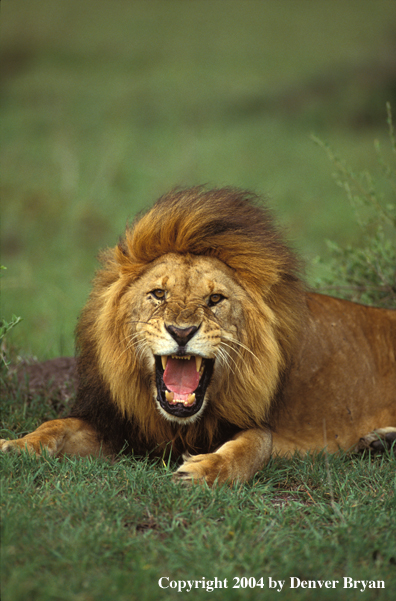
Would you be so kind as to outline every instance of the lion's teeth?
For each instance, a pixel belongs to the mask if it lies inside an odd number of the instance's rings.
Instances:
[[[175,400],[175,395],[173,392],[165,391],[165,397],[167,402],[172,405],[176,405],[178,403],[183,403],[184,406],[191,406],[195,401],[196,397],[195,393],[189,394],[186,400],[183,400],[179,398]]]
[[[202,357],[197,355],[195,356],[196,366],[196,371],[199,372],[200,372],[202,364]]]
[[[162,355],[161,358],[162,366],[164,370],[165,371],[167,363],[167,361],[168,357],[166,355]]]
[[[174,402],[174,394],[173,392],[165,391],[165,396],[168,403],[173,404]]]
[[[194,392],[193,394],[189,394],[187,400],[183,401],[184,406],[188,406],[192,405],[195,401],[196,396]]]

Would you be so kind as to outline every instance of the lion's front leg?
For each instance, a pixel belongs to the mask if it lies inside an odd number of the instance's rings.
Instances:
[[[90,455],[97,456],[102,452],[107,455],[106,449],[103,449],[98,436],[94,428],[84,420],[76,418],[67,418],[48,421],[43,424],[33,432],[17,440],[0,440],[0,450],[4,452],[21,452],[21,450],[26,450],[33,454],[40,455],[44,449],[51,456],[60,456],[66,454],[84,456]]]
[[[192,482],[205,481],[212,487],[216,480],[219,484],[236,481],[245,482],[252,478],[256,472],[262,468],[268,461],[271,455],[272,447],[272,436],[270,430],[256,428],[240,432],[213,453],[203,454],[195,456],[188,456],[183,464],[175,473],[175,479]]]

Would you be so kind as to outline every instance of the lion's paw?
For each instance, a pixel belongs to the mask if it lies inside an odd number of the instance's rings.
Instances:
[[[23,451],[27,451],[30,455],[36,455],[36,456],[41,454],[41,448],[37,446],[26,440],[27,436],[22,438],[13,440],[0,439],[0,452],[9,453],[15,453],[19,454]]]
[[[19,453],[21,452],[21,448],[19,444],[18,445],[18,440],[14,440],[0,439],[0,451],[6,453],[14,452]]]
[[[384,428],[376,430],[361,438],[356,448],[356,451],[370,450],[376,452],[382,452],[386,450],[396,449],[396,428],[392,427]]]
[[[174,481],[181,481],[189,484],[206,482],[210,487],[216,482],[221,484],[229,479],[229,471],[223,457],[219,454],[213,453],[203,454],[194,456],[188,455],[182,456],[185,460],[175,473],[173,477]]]

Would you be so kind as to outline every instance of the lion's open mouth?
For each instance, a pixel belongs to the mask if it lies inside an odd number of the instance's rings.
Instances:
[[[186,355],[182,356],[174,355],[166,356],[155,356],[156,373],[157,399],[163,409],[168,413],[174,416],[186,418],[195,414],[199,411],[202,406],[207,388],[209,384],[213,371],[214,360],[203,358],[197,355]]]

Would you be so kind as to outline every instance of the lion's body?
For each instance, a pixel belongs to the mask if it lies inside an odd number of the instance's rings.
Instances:
[[[287,384],[284,388],[284,400],[273,435],[274,453],[284,454],[297,450],[302,452],[319,450],[325,447],[332,453],[340,449],[351,450],[356,446],[360,438],[375,430],[396,424],[396,312],[362,305],[317,294],[308,294],[307,298],[308,318],[299,343]]]
[[[191,453],[177,473],[182,479],[204,479],[208,482],[250,479],[268,460],[272,451],[278,454],[327,448],[332,451],[357,447],[360,439],[377,429],[393,439],[396,423],[396,313],[305,292],[297,273],[298,263],[282,241],[266,211],[256,206],[251,196],[229,189],[206,192],[196,188],[166,195],[128,229],[122,243],[102,255],[103,268],[98,273],[77,330],[77,343],[80,381],[77,401],[68,419],[49,422],[21,440],[1,443],[3,450],[27,447],[38,453],[43,446],[56,455],[113,453],[128,449],[138,453]]]

